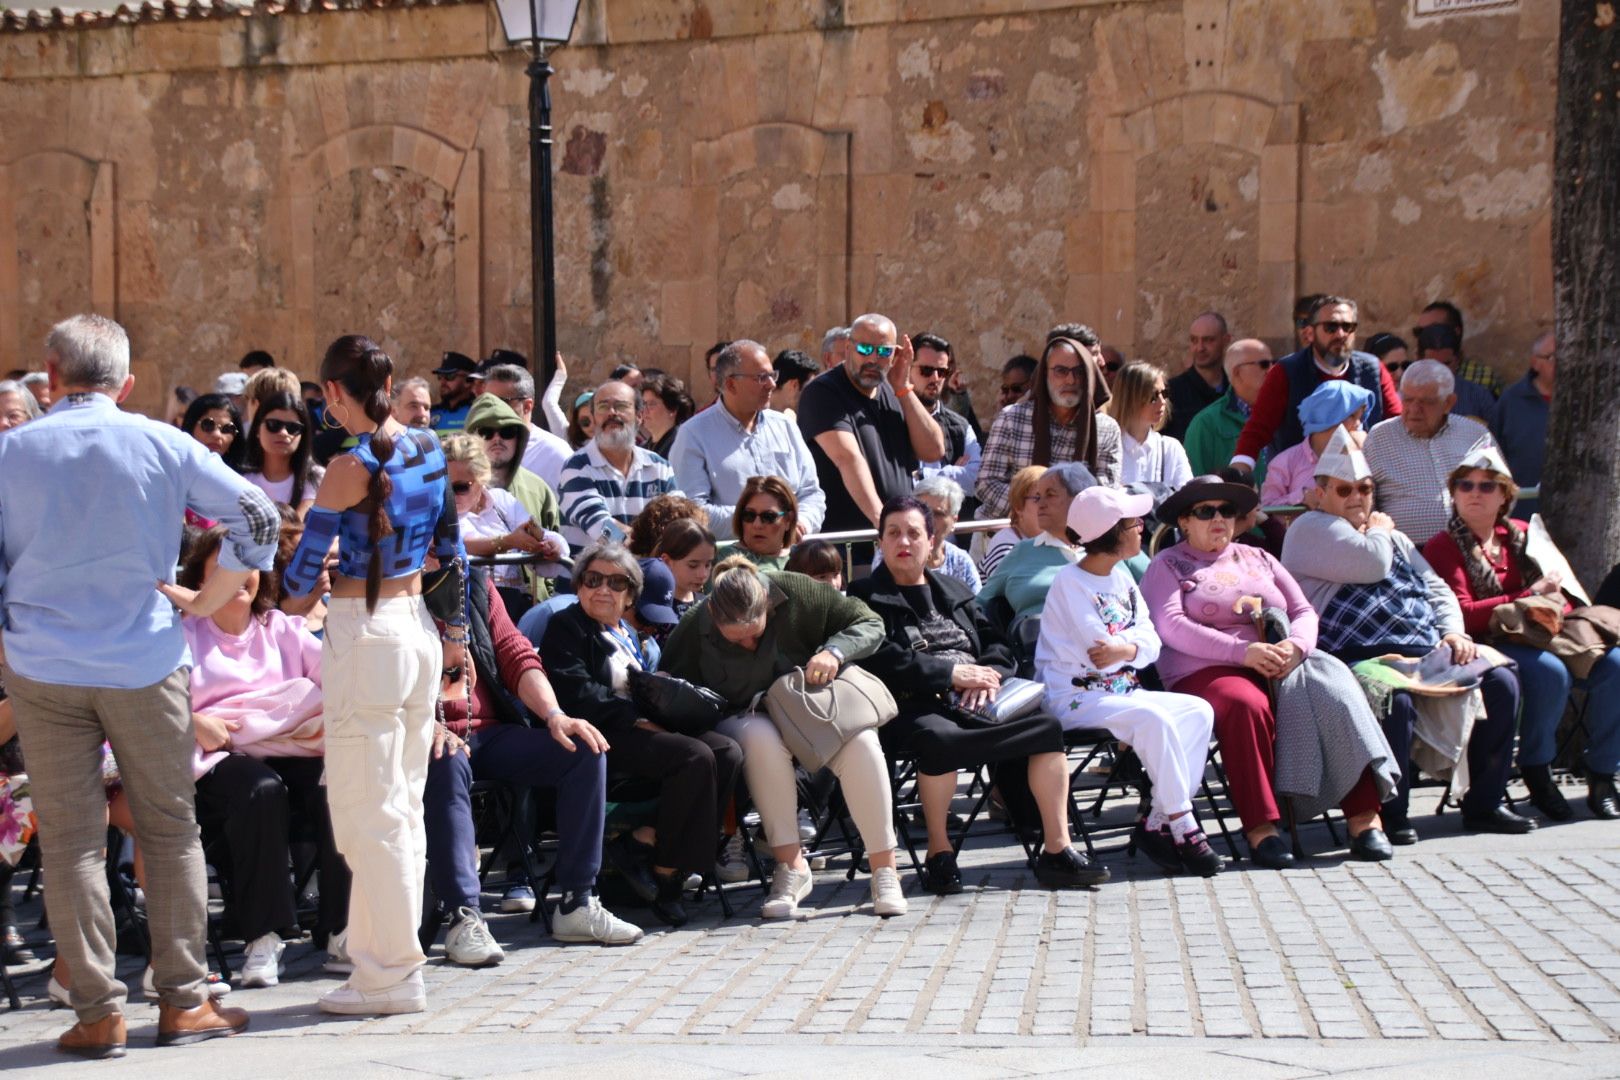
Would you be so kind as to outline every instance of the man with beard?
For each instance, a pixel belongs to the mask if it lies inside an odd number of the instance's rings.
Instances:
[[[483,377],[479,372],[477,363],[464,354],[449,351],[444,353],[440,365],[432,371],[439,381],[440,401],[431,411],[429,425],[440,437],[463,430],[467,411],[477,393]]]
[[[591,442],[564,463],[559,486],[564,536],[576,551],[601,538],[623,541],[630,523],[652,499],[661,494],[679,494],[671,466],[663,457],[636,445],[638,395],[628,384],[611,380],[597,389],[591,403],[595,434]]]
[[[831,532],[875,527],[884,502],[911,494],[919,461],[936,461],[946,456],[945,438],[914,390],[912,345],[886,316],[868,313],[851,324],[846,361],[812,380],[801,393],[797,421],[810,451],[828,505],[822,528]],[[870,559],[870,544],[864,553]]]
[[[981,461],[981,447],[977,436],[966,417],[945,405],[943,399],[954,368],[954,352],[949,342],[933,333],[922,333],[912,339],[915,358],[913,373],[915,391],[919,400],[940,426],[947,445],[946,454],[940,460],[921,462],[923,476],[940,475],[955,481],[968,493],[974,490]]]
[[[1271,458],[1304,439],[1298,412],[1299,405],[1318,386],[1330,379],[1347,379],[1374,394],[1374,401],[1362,423],[1365,428],[1401,413],[1401,400],[1393,380],[1374,355],[1353,350],[1357,328],[1357,305],[1353,299],[1330,295],[1318,298],[1309,315],[1310,343],[1284,358],[1269,371],[1237,443],[1230,465],[1252,473],[1260,453],[1269,448]]]

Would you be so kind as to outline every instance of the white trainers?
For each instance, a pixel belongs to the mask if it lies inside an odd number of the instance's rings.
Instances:
[[[726,843],[716,864],[716,877],[723,883],[735,883],[748,880],[751,875],[751,870],[746,858],[742,836],[738,833],[727,837]]]
[[[418,970],[405,980],[384,990],[369,992],[357,990],[346,983],[320,996],[317,1007],[323,1012],[342,1015],[389,1015],[422,1012],[426,1007],[425,991],[421,972]]]
[[[879,867],[872,872],[870,883],[874,915],[886,918],[907,914],[908,903],[904,895],[897,869],[893,867]]]
[[[593,894],[571,912],[562,913],[560,905],[555,909],[552,924],[552,938],[567,943],[595,943],[607,945],[629,945],[639,940],[643,933],[640,928],[617,917],[602,907],[599,898]]]
[[[346,929],[329,935],[326,947],[326,957],[322,965],[323,971],[335,974],[351,974],[354,970],[354,964],[346,949]]]
[[[507,886],[501,900],[499,910],[504,914],[533,912],[537,903],[533,888],[526,883],[515,883]]]
[[[446,954],[449,961],[460,966],[478,968],[499,964],[505,957],[505,953],[493,937],[479,912],[467,907],[460,907],[446,937]]]
[[[788,919],[798,917],[798,904],[810,894],[814,877],[810,871],[799,871],[790,865],[778,864],[773,874],[769,894],[761,908],[761,917],[767,919]]]
[[[797,822],[798,831],[802,843],[808,844],[814,841],[818,834],[817,824],[808,810],[801,807],[798,811]]]
[[[205,987],[211,998],[216,999],[223,997],[231,992],[232,988],[217,972],[209,971],[206,976]],[[155,976],[153,968],[149,965],[143,972],[141,984],[143,998],[150,1002],[160,1002],[160,995],[155,985]]]
[[[245,950],[245,957],[240,973],[240,983],[245,988],[278,986],[281,969],[280,961],[286,947],[278,933],[271,931],[248,943]]]

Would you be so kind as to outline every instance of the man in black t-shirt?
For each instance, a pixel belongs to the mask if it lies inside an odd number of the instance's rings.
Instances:
[[[797,417],[828,501],[824,530],[841,531],[874,527],[883,503],[911,493],[919,461],[938,461],[947,454],[942,430],[914,393],[911,379],[912,345],[886,316],[870,313],[852,323],[847,360],[806,384],[799,399]]]

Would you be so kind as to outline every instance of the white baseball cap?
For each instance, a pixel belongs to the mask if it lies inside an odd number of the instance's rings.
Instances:
[[[1083,490],[1072,500],[1067,517],[1067,525],[1078,537],[1082,544],[1103,535],[1122,519],[1143,516],[1153,510],[1153,496],[1147,493],[1135,494],[1105,486],[1095,486]]]

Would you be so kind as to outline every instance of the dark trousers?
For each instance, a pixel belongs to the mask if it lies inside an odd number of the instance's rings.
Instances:
[[[250,941],[269,932],[297,926],[296,898],[290,867],[290,839],[295,821],[316,843],[320,890],[320,912],[317,939],[346,927],[351,880],[348,867],[335,847],[322,779],[324,759],[281,757],[260,759],[232,752],[195,783],[198,821],[207,836],[222,838],[228,855],[229,909],[243,940]]]
[[[1484,816],[1494,810],[1503,800],[1511,769],[1513,740],[1520,696],[1519,680],[1511,669],[1499,666],[1486,674],[1480,687],[1484,700],[1486,717],[1474,724],[1466,749],[1471,785],[1461,804],[1463,813],[1470,816]],[[1392,822],[1407,820],[1412,777],[1409,759],[1417,713],[1413,695],[1397,691],[1382,725],[1402,775],[1396,794],[1384,805]]]
[[[878,730],[886,751],[915,757],[920,774],[941,775],[986,764],[1016,761],[1022,764],[1035,754],[1064,752],[1064,736],[1059,720],[1041,711],[998,723],[972,713],[954,710],[937,701],[902,701],[897,717]]]
[[[576,743],[571,752],[556,741],[547,729],[499,724],[473,731],[469,739],[471,755],[449,754],[430,760],[424,793],[424,811],[429,879],[440,902],[451,908],[479,908],[478,854],[470,794],[474,779],[556,789],[558,844],[556,884],[566,892],[583,893],[592,890],[600,866],[605,810],[606,758]]]
[[[654,865],[684,872],[705,872],[712,867],[718,847],[720,822],[732,797],[742,765],[742,750],[734,740],[715,731],[692,736],[635,727],[614,732],[607,761],[613,773],[657,781],[660,786],[655,822]]]

